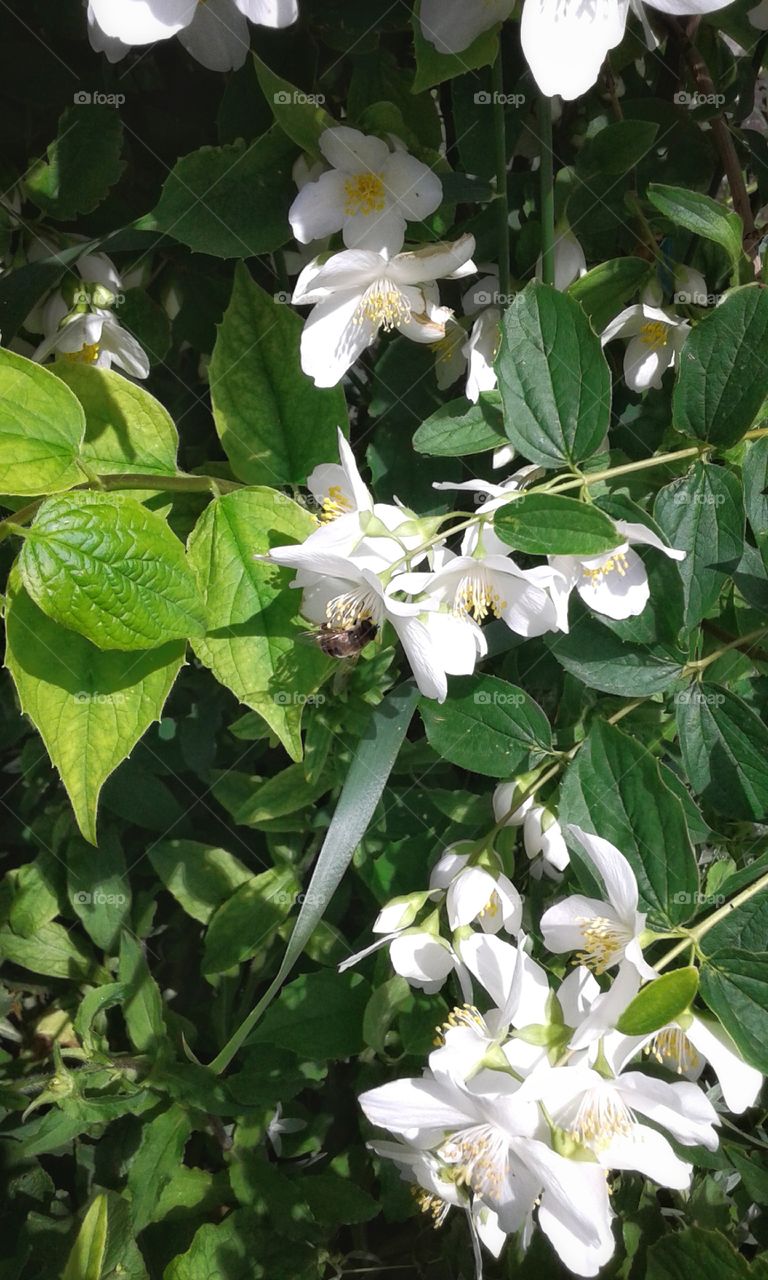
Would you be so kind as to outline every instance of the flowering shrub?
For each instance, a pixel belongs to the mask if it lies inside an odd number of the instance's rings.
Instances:
[[[654,5],[538,0],[325,0],[9,0],[4,18],[6,144],[0,205],[0,478],[5,657],[0,743],[5,824],[0,914],[4,1280],[310,1280],[370,1276],[761,1280],[768,1274],[768,1135],[762,1089],[768,1066],[768,298],[764,262],[766,203],[766,0],[655,0]]]

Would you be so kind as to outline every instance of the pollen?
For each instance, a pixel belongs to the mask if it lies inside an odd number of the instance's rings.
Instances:
[[[576,956],[578,962],[592,969],[595,974],[600,975],[608,969],[622,953],[629,939],[625,931],[613,921],[604,917],[580,918],[577,923],[581,926],[585,949]]]
[[[411,309],[405,297],[394,282],[385,277],[374,282],[363,295],[354,317],[357,324],[367,320],[372,324],[383,328],[385,332],[391,331],[399,324],[407,323],[411,316]]]
[[[621,551],[611,556],[598,567],[590,569],[583,567],[582,571],[589,584],[595,589],[601,585],[606,576],[615,572],[619,577],[623,577],[627,574],[628,564],[626,554]]]
[[[643,343],[653,350],[658,350],[662,348],[666,345],[668,328],[663,322],[656,320],[645,323],[640,332],[641,339]]]
[[[478,1194],[496,1198],[500,1195],[508,1169],[508,1141],[501,1131],[488,1124],[481,1124],[456,1133],[452,1139],[444,1143],[438,1154],[447,1163],[454,1166],[456,1170],[455,1183],[459,1186],[469,1186]]]
[[[464,1005],[454,1007],[445,1022],[439,1025],[436,1029],[433,1043],[438,1047],[442,1047],[445,1043],[445,1036],[449,1031],[458,1027],[465,1027],[474,1028],[482,1031],[486,1030],[484,1020],[478,1009],[473,1005],[466,1003]]]
[[[607,1146],[615,1136],[627,1136],[632,1132],[635,1122],[633,1114],[615,1089],[599,1086],[586,1092],[580,1104],[573,1124],[570,1131],[575,1138],[584,1145],[598,1149]]]
[[[64,353],[65,359],[73,363],[81,363],[89,365],[97,364],[100,353],[100,348],[98,343],[84,344],[80,350],[73,352]]]
[[[326,497],[322,501],[320,520],[325,523],[329,523],[341,515],[352,511],[353,507],[351,502],[343,492],[340,486],[331,486]]]
[[[490,615],[499,618],[508,604],[483,574],[470,574],[461,579],[456,594],[453,611],[460,616],[471,616],[478,623],[482,622]]]
[[[364,620],[375,621],[378,616],[377,603],[369,589],[362,588],[335,597],[326,605],[326,615],[329,625],[343,629],[351,629]]]
[[[655,1058],[659,1064],[674,1069],[677,1074],[685,1074],[690,1071],[698,1070],[701,1063],[701,1057],[681,1028],[677,1024],[659,1031],[646,1049],[646,1053]]]
[[[345,198],[344,210],[346,215],[351,216],[358,214],[368,216],[372,213],[384,211],[386,204],[385,189],[382,174],[368,172],[347,178],[344,184]]]
[[[426,1213],[432,1218],[434,1228],[439,1229],[443,1224],[450,1209],[450,1204],[435,1194],[429,1192],[422,1188],[414,1186],[410,1190],[419,1208],[422,1212]]]

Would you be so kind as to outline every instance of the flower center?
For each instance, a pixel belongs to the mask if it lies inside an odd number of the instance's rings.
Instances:
[[[441,1228],[451,1207],[449,1203],[445,1201],[435,1194],[427,1191],[421,1187],[411,1186],[411,1193],[414,1197],[419,1208],[423,1212],[429,1214],[433,1221],[433,1225],[435,1229]]]
[[[349,216],[360,214],[367,216],[374,212],[380,212],[384,210],[386,203],[384,183],[380,174],[368,172],[346,179],[344,186],[346,200],[344,211]]]
[[[341,594],[329,601],[326,607],[326,616],[330,625],[344,629],[351,629],[363,620],[370,620],[379,623],[381,611],[380,603],[370,588],[362,586],[356,590]]]
[[[616,552],[598,567],[589,569],[582,566],[582,572],[589,584],[595,589],[602,584],[605,577],[612,572],[616,572],[620,578],[626,575],[628,567],[626,552]]]
[[[372,283],[364,293],[354,317],[357,323],[367,320],[371,323],[382,328],[389,332],[399,324],[408,322],[411,316],[411,309],[404,295],[391,279],[381,278]]]
[[[655,1058],[659,1064],[672,1068],[679,1075],[698,1069],[701,1061],[700,1056],[682,1029],[676,1024],[658,1032],[645,1051]]]
[[[90,365],[95,364],[98,360],[100,352],[100,348],[98,343],[86,344],[78,351],[64,353],[64,358],[73,363],[81,363]]]
[[[496,1198],[500,1196],[508,1170],[508,1143],[504,1134],[489,1124],[481,1124],[458,1132],[440,1148],[438,1153],[445,1162],[457,1167],[456,1185],[469,1185],[478,1194]]]
[[[326,523],[330,522],[339,516],[353,510],[353,504],[343,492],[340,486],[331,486],[326,497],[322,501],[320,520]]]
[[[645,323],[640,332],[641,339],[643,343],[653,350],[658,350],[664,347],[667,341],[667,327],[663,322],[656,320]]]
[[[574,1137],[583,1144],[595,1148],[606,1147],[616,1135],[626,1136],[631,1133],[635,1123],[634,1116],[616,1089],[598,1086],[586,1092],[580,1103],[571,1131]]]
[[[490,613],[498,619],[507,605],[506,600],[501,598],[495,588],[481,571],[466,575],[460,580],[454,602],[453,611],[460,616],[471,616],[480,624]]]
[[[465,1027],[477,1030],[484,1034],[489,1034],[484,1020],[478,1009],[473,1005],[466,1003],[464,1005],[454,1007],[445,1022],[439,1025],[436,1029],[433,1043],[438,1047],[442,1047],[445,1043],[445,1038],[448,1032],[458,1027]]]
[[[584,942],[584,950],[576,955],[577,962],[591,968],[597,976],[605,972],[621,954],[630,938],[628,932],[614,921],[604,917],[585,918],[578,918]]]

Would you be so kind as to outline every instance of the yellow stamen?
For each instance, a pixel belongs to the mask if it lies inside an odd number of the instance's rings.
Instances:
[[[327,523],[335,519],[339,516],[353,510],[353,504],[344,494],[339,486],[330,486],[327,496],[323,500],[321,508],[320,520]]]
[[[494,587],[481,572],[462,577],[457,589],[454,605],[454,612],[460,615],[469,615],[479,623],[485,620],[489,613],[499,619],[507,605],[507,601],[501,598]]]
[[[436,1028],[434,1042],[435,1046],[442,1047],[445,1043],[445,1037],[448,1031],[458,1027],[466,1027],[475,1028],[481,1031],[485,1030],[484,1020],[477,1008],[473,1005],[467,1003],[463,1005],[454,1007],[447,1020]]]
[[[345,197],[345,213],[349,216],[360,214],[367,216],[374,212],[382,212],[386,206],[385,189],[381,174],[373,173],[362,173],[354,177],[347,178],[344,183]]]
[[[580,1143],[596,1148],[606,1147],[615,1136],[629,1136],[635,1123],[632,1113],[616,1090],[598,1086],[585,1094],[579,1106],[575,1120],[570,1132]]]
[[[384,329],[385,332],[390,331],[399,324],[407,323],[411,317],[411,309],[405,297],[394,282],[385,278],[381,278],[370,285],[361,299],[354,318],[357,323],[361,323],[365,320]]]
[[[438,1229],[443,1225],[451,1206],[437,1195],[417,1186],[412,1186],[411,1191],[421,1211],[427,1213],[432,1217],[434,1229]]]
[[[640,332],[642,342],[653,350],[658,350],[664,347],[667,341],[668,326],[660,321],[656,320],[645,323]]]
[[[613,921],[604,917],[584,918],[577,921],[581,928],[584,941],[584,950],[575,956],[579,963],[592,969],[595,974],[600,975],[610,967],[626,945],[628,938],[625,932]]]
[[[371,594],[366,588],[361,589],[340,595],[329,601],[326,607],[326,615],[329,625],[346,629],[354,627],[363,620],[373,620],[375,607]]]
[[[507,1173],[508,1163],[508,1140],[503,1133],[489,1124],[480,1124],[456,1133],[453,1138],[443,1144],[438,1153],[441,1159],[456,1167],[456,1186],[468,1185],[479,1194],[494,1198],[499,1196]]]
[[[100,353],[100,347],[98,343],[84,344],[79,351],[63,353],[64,358],[73,363],[82,363],[90,365],[97,363]]]
[[[645,1052],[654,1057],[659,1064],[673,1068],[677,1074],[685,1074],[690,1071],[697,1070],[701,1062],[700,1055],[680,1027],[676,1025],[665,1028],[659,1032],[646,1048]]]
[[[585,567],[582,568],[583,575],[596,590],[608,574],[616,572],[620,578],[626,575],[628,567],[626,552],[616,552],[598,567],[589,569]]]

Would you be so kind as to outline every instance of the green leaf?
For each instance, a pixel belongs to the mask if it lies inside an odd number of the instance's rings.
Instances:
[[[668,688],[682,676],[686,656],[664,646],[628,643],[595,618],[585,615],[564,635],[556,634],[546,640],[547,646],[565,670],[589,687],[606,693],[627,697],[651,696]]]
[[[491,65],[495,60],[498,50],[498,36],[502,24],[497,23],[479,36],[459,54],[442,54],[427,40],[422,32],[418,9],[413,16],[414,51],[416,63],[416,72],[412,88],[414,94],[481,67]],[[490,94],[487,102],[478,103],[489,115],[489,128],[491,111]]]
[[[207,975],[225,972],[257,954],[266,944],[296,903],[299,885],[291,868],[272,868],[259,875],[251,877],[244,883],[213,912],[206,934],[202,972]]]
[[[302,631],[299,619],[300,593],[288,589],[285,571],[255,558],[277,545],[303,541],[317,525],[309,514],[284,495],[270,489],[256,488],[227,495],[212,501],[189,539],[189,557],[204,602],[207,625],[205,638],[192,642],[197,656],[237,698],[262,716],[295,761],[302,758],[300,727],[304,707],[328,671],[328,661],[316,647],[296,642]]]
[[[762,949],[768,936],[768,893],[764,890],[757,893],[732,911],[705,933],[699,944],[708,955],[725,948],[736,948],[749,951],[758,952]],[[719,885],[720,892],[712,901],[713,906],[723,905],[731,895],[729,883]]]
[[[637,878],[641,908],[649,912],[651,927],[675,925],[694,914],[698,900],[698,873],[681,803],[663,783],[658,764],[644,745],[603,721],[596,721],[574,760],[568,765],[560,793],[559,818],[563,824],[573,823],[610,841],[626,856]]]
[[[107,1244],[108,1214],[107,1196],[101,1193],[94,1199],[87,1212],[81,1226],[62,1275],[62,1280],[101,1280],[102,1270]]]
[[[637,257],[611,259],[592,268],[569,286],[567,292],[579,302],[596,332],[600,332],[648,281],[651,274],[651,265]]]
[[[768,393],[768,368],[762,358],[768,336],[768,290],[754,283],[730,292],[724,300],[697,324],[688,337],[679,360],[678,376],[673,395],[673,424],[679,431],[700,440],[726,447],[736,443],[753,424]]]
[[[648,983],[629,1004],[619,1018],[615,1028],[623,1035],[643,1036],[658,1030],[674,1020],[688,1009],[698,991],[699,971],[695,966],[687,966],[662,975],[657,979]]]
[[[682,188],[652,183],[647,187],[647,197],[656,208],[674,223],[697,235],[719,244],[725,249],[734,265],[741,259],[743,226],[740,217],[735,213],[726,211],[722,204],[700,193]]]
[[[610,422],[611,390],[610,372],[599,341],[577,300],[550,287],[533,282],[517,295],[504,316],[500,349],[496,364],[505,419],[505,429],[514,446],[530,461],[549,468],[581,463],[597,450],[604,438]]]
[[[307,781],[303,765],[297,763],[290,766],[265,781],[229,769],[214,783],[213,790],[216,797],[232,816],[237,824],[269,829],[272,820],[293,814],[314,804],[318,798],[329,790],[332,781],[326,776],[312,782]]]
[[[161,840],[149,850],[148,857],[163,884],[190,916],[204,924],[208,923],[215,910],[241,886],[251,879],[251,873],[235,856],[223,849],[212,847],[189,840]]]
[[[746,1259],[740,1255],[720,1232],[693,1227],[674,1233],[668,1233],[654,1243],[648,1251],[648,1265],[644,1280],[690,1280],[694,1276],[699,1280],[749,1280],[750,1276],[757,1277]]]
[[[685,625],[692,629],[705,617],[715,603],[728,578],[741,560],[744,540],[744,514],[741,490],[737,478],[722,467],[699,461],[685,476],[661,489],[656,498],[654,515],[671,546],[686,551],[686,559],[677,563],[685,590]]]
[[[410,724],[419,695],[415,685],[411,683],[400,686],[389,693],[372,713],[369,726],[358,745],[331,822],[317,860],[279,970],[265,994],[234,1034],[211,1065],[211,1070],[221,1073],[231,1061],[277,993],[321,921],[327,906],[339,885],[380,799]]]
[[[413,447],[419,453],[440,457],[462,457],[499,448],[508,444],[504,431],[502,415],[494,399],[487,395],[482,395],[476,404],[469,404],[464,397],[452,401],[442,406],[419,427],[413,437]]]
[[[203,615],[192,570],[187,563],[184,548],[163,519],[132,498],[114,494],[85,492],[48,499],[42,506],[26,535],[18,564],[24,586],[37,605],[54,620],[75,631],[105,650],[143,650],[176,639],[203,635]]]
[[[701,971],[701,996],[712,1011],[719,1019],[746,1060],[763,1073],[768,1073],[768,951],[757,952],[736,948],[724,948],[707,960]]]
[[[339,1224],[352,1225],[369,1221],[378,1215],[381,1207],[376,1200],[349,1178],[344,1178],[330,1169],[302,1180],[301,1188],[313,1214],[318,1221],[336,1229]]]
[[[143,388],[114,371],[60,360],[52,367],[55,374],[72,390],[82,406],[86,417],[86,433],[79,455],[97,474],[142,473],[173,475],[177,470],[178,433],[167,410]]]
[[[68,979],[74,983],[101,981],[107,976],[99,968],[93,955],[63,926],[54,922],[49,922],[39,927],[35,934],[28,938],[18,935],[7,925],[0,927],[0,957],[32,972],[55,978]]]
[[[676,696],[676,716],[684,767],[692,788],[717,812],[732,820],[737,819],[763,821],[768,817],[768,729],[761,718],[736,694],[721,686],[697,682]]]
[[[280,130],[274,129],[252,142],[239,141],[223,148],[206,146],[179,159],[164,185],[159,202],[154,211],[138,224],[139,228],[162,231],[196,251],[223,258],[246,258],[275,251],[291,238],[288,210],[296,193],[290,172],[296,150]]]
[[[352,972],[320,971],[302,975],[285,987],[280,996],[250,1038],[249,1043],[269,1043],[304,1054],[316,1061],[345,1058],[360,1053],[364,1046],[362,1030],[364,1013],[371,989],[361,974]]]
[[[166,1038],[162,998],[158,987],[152,977],[139,941],[130,931],[124,930],[121,937],[118,976],[127,993],[122,1003],[123,1014],[130,1039],[135,1049],[142,1053],[147,1052],[157,1056]]]
[[[301,368],[298,350],[303,321],[286,303],[267,294],[241,266],[236,272],[231,300],[219,329],[210,367],[211,396],[217,432],[237,476],[249,484],[302,484],[316,465],[337,456],[337,429],[348,420],[345,399],[341,387],[317,389]]]
[[[48,147],[46,160],[39,160],[23,181],[28,195],[47,217],[70,222],[80,214],[91,212],[100,204],[121,175],[122,169],[123,126],[118,111],[110,106],[91,103],[69,107],[59,119],[57,139]]]
[[[146,1122],[142,1127],[140,1144],[132,1159],[128,1173],[127,1187],[132,1199],[131,1211],[134,1228],[137,1233],[156,1219],[160,1196],[164,1187],[175,1173],[182,1162],[185,1147],[192,1128],[188,1109],[172,1103],[168,1108]]]
[[[624,175],[645,157],[652,147],[658,133],[659,125],[652,121],[626,119],[606,126],[587,139],[577,155],[576,170],[583,175],[597,174],[601,176],[607,174]]]
[[[521,688],[489,675],[458,678],[451,683],[450,698],[441,705],[423,698],[419,707],[430,745],[444,759],[463,768],[494,778],[508,778],[531,767],[551,751],[552,741],[549,723],[543,711]]]
[[[0,492],[23,496],[64,490],[83,481],[83,475],[76,462],[85,431],[85,420],[82,408],[75,396],[51,372],[32,361],[0,347]]]
[[[183,645],[175,642],[144,653],[99,650],[83,637],[64,629],[40,611],[24,591],[13,585],[6,614],[7,643],[5,660],[17,690],[22,708],[35,725],[67,791],[83,836],[92,844],[96,844],[96,809],[102,784],[131,751],[150,724],[158,718],[183,661]]]
[[[497,509],[494,516],[494,531],[507,543],[516,550],[533,555],[562,555],[595,556],[618,546],[622,539],[611,519],[596,507],[565,496],[532,493],[522,495]]]
[[[254,53],[252,57],[258,81],[277,123],[286,135],[304,151],[318,159],[322,157],[318,145],[320,136],[326,129],[334,127],[336,123],[322,106],[323,96],[303,93],[288,81],[274,72]]]
[[[124,856],[115,832],[109,830],[100,842],[97,859],[92,846],[76,837],[67,847],[68,893],[73,908],[91,939],[101,950],[111,953],[129,916],[131,904],[131,888]]]

